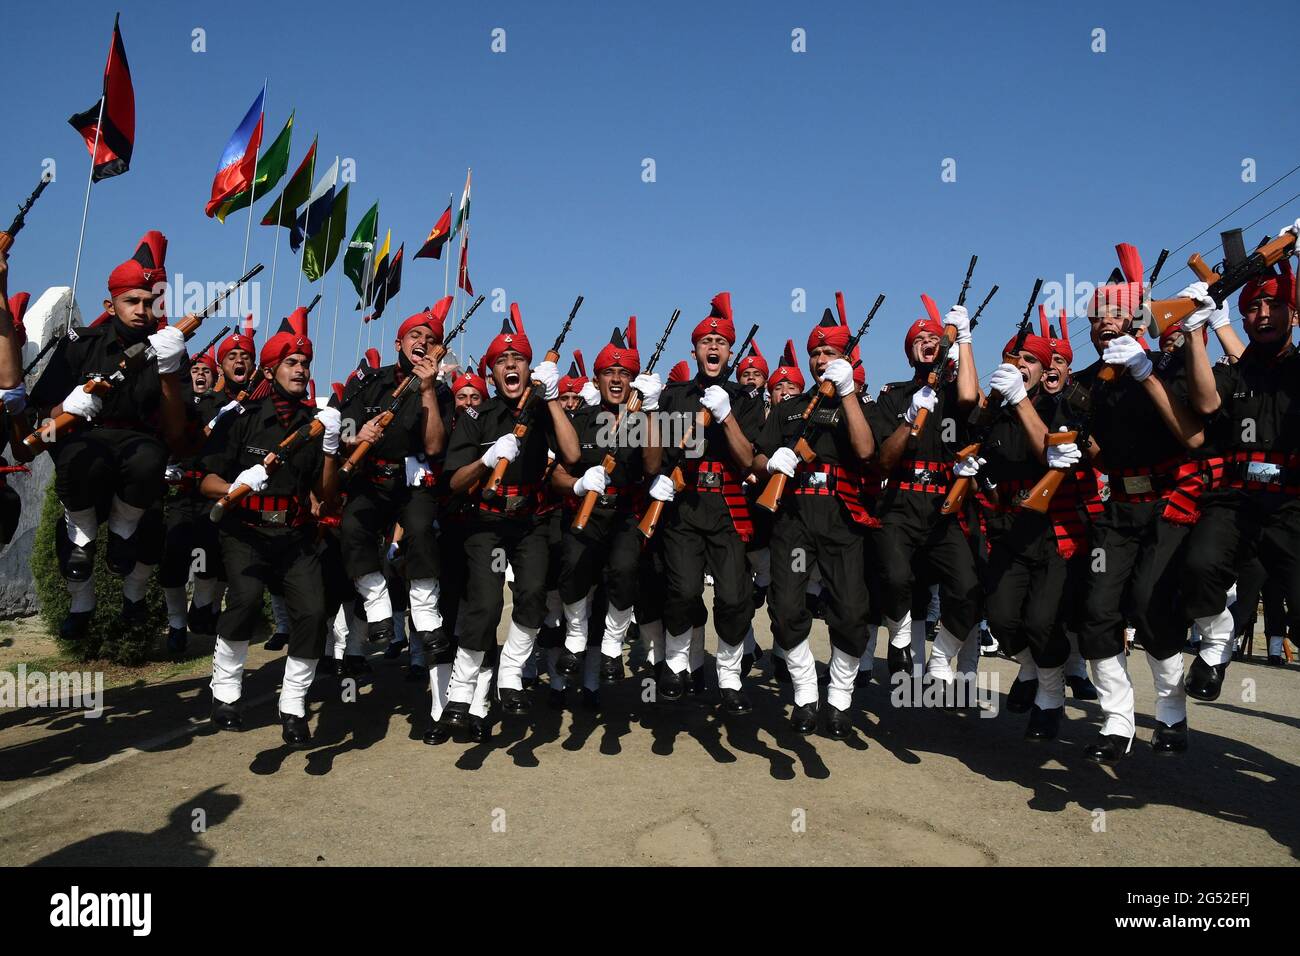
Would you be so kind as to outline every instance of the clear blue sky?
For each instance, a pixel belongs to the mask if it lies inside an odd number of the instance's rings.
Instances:
[[[1172,249],[1300,162],[1294,61],[1300,16],[1291,5],[1093,2],[1076,4],[460,3],[178,4],[121,0],[122,29],[136,89],[138,120],[132,169],[93,188],[79,299],[92,316],[108,269],[129,255],[141,232],[158,227],[170,238],[169,269],[196,280],[229,280],[239,273],[247,213],[236,213],[223,227],[201,212],[224,144],[267,77],[268,141],[296,107],[293,166],[317,131],[322,157],[356,160],[349,229],[372,200],[408,254],[398,319],[442,295],[443,264],[409,259],[472,165],[474,179],[470,273],[479,292],[501,287],[518,302],[540,354],[579,293],[587,298],[572,343],[594,352],[629,312],[639,315],[645,352],[674,306],[684,310],[669,358],[685,356],[689,330],[719,289],[732,291],[738,326],[761,323],[760,343],[773,360],[787,336],[801,343],[837,288],[845,291],[852,315],[861,316],[880,290],[889,295],[865,350],[871,386],[906,375],[900,338],[926,291],[946,307],[956,295],[970,253],[981,256],[972,295],[1003,286],[975,338],[984,375],[1024,306],[1033,278],[1102,280],[1115,264],[1114,243],[1133,241],[1150,264],[1162,245]],[[111,4],[9,2],[0,13],[7,54],[0,212],[27,195],[46,156],[57,160],[59,177],[33,212],[11,259],[11,288],[38,291],[71,278],[89,156],[65,119],[95,102],[112,26]],[[320,384],[355,364],[356,316],[345,279],[335,369],[325,368],[337,286],[330,272],[314,325]],[[1244,226],[1300,189],[1299,173],[1224,224]],[[282,246],[273,309],[278,317],[292,305],[294,271]],[[254,225],[251,261],[271,262],[272,242],[288,233]],[[469,342],[476,355],[501,320],[484,309]],[[1299,213],[1297,201],[1248,232],[1249,243]],[[807,289],[808,313],[791,313],[793,288]],[[491,30],[506,29],[507,53],[491,53]],[[207,53],[190,52],[195,27],[206,29]],[[806,29],[807,53],[790,50],[794,28]],[[957,182],[941,182],[943,159],[956,159]],[[1257,162],[1257,183],[1241,181],[1245,157]],[[645,157],[655,159],[657,182],[641,182]],[[1090,51],[1097,27],[1106,29],[1106,53]],[[1217,229],[1193,247],[1214,248]],[[1161,287],[1172,295],[1187,272]]]

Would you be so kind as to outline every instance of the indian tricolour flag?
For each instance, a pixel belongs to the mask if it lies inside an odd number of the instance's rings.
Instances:
[[[464,222],[468,219],[470,208],[471,170],[467,170],[467,178],[456,217],[449,240],[454,239],[459,232]]]

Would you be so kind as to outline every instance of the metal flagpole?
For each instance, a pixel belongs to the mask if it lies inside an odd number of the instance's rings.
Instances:
[[[443,298],[446,298],[449,280],[450,248],[446,248],[447,258],[445,262]],[[454,200],[454,195],[449,193],[449,211]],[[449,247],[449,242],[443,245]]]
[[[102,121],[107,94],[105,92],[101,97],[98,116],[96,124],[96,133],[94,145],[91,152],[91,159],[83,210],[83,214],[74,268],[74,273],[65,326],[65,336],[70,329],[75,305],[75,295],[78,283],[80,260],[83,248],[89,201],[98,146],[100,140]]]
[[[333,324],[331,336],[331,342],[330,359],[328,377],[330,384],[333,380],[335,355],[335,345],[336,341],[339,304],[341,297],[341,279],[343,271],[341,266],[339,272],[336,276],[336,299],[334,309]]]
[[[255,160],[252,181],[250,185],[249,213],[244,247],[243,260],[240,272],[242,276],[247,270],[247,264],[249,245],[251,237],[251,226],[253,215],[253,205],[256,195],[257,164],[260,160],[261,147],[266,131],[265,123],[266,119],[265,100],[268,80],[264,78],[264,86],[261,98],[262,109],[259,121],[263,129],[255,153]]]
[[[363,325],[368,327],[369,323],[365,321],[367,308],[372,281],[372,274],[373,258],[377,244],[377,234],[376,240],[366,258],[363,286],[362,303],[361,301],[362,322],[358,324],[358,333],[356,347],[357,354],[361,353],[361,336]]]
[[[278,255],[278,241],[279,237],[278,230],[279,226],[277,223],[273,237],[273,260],[266,312],[269,321],[273,315],[273,299],[276,271],[276,266]],[[256,338],[256,326],[254,332],[254,342]]]

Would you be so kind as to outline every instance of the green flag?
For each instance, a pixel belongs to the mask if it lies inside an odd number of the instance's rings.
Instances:
[[[366,277],[366,266],[371,260],[377,235],[378,204],[376,202],[365,214],[353,232],[344,257],[344,273],[352,282],[359,297],[363,296]]]
[[[248,207],[252,198],[264,198],[278,183],[286,173],[289,161],[290,145],[294,115],[291,111],[291,115],[280,133],[258,160],[252,190],[245,190],[225,201],[215,214],[217,219],[221,222],[234,211]]]
[[[303,247],[302,266],[303,274],[311,281],[315,281],[325,274],[334,262],[346,231],[347,201],[349,185],[344,186],[336,195],[328,217],[321,230],[305,242]]]
[[[269,226],[278,225],[291,228],[296,218],[298,208],[305,204],[312,190],[317,143],[315,139],[281,195],[269,209],[260,224]]]

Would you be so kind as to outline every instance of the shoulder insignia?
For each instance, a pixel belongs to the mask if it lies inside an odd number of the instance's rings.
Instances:
[[[479,417],[479,413],[475,408],[470,406],[466,406],[463,410],[463,414],[468,414],[471,418],[476,419]]]

